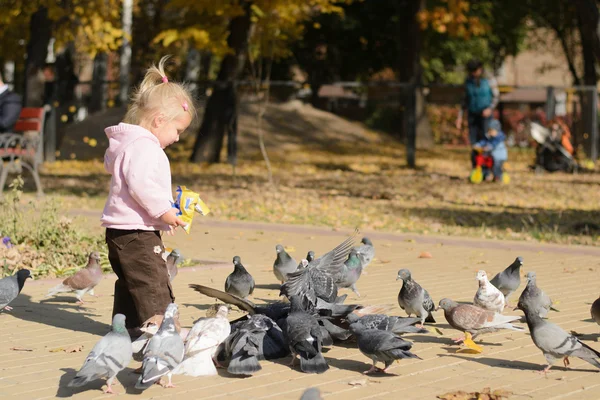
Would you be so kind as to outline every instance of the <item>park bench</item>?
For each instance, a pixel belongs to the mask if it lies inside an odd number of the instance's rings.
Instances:
[[[34,179],[36,186],[38,196],[44,195],[38,171],[38,166],[44,161],[44,139],[43,134],[44,128],[45,108],[23,108],[20,115],[19,119],[15,125],[14,132],[8,133],[0,133],[0,158],[2,162],[0,166],[1,170],[0,175],[0,198],[2,194],[9,173],[14,173],[21,174],[24,166],[30,172]]]

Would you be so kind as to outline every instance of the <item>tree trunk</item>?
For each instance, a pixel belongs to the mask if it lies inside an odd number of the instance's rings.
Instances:
[[[577,141],[583,145],[585,153],[589,157],[595,152],[593,140],[598,140],[597,133],[598,128],[595,124],[594,114],[598,114],[594,107],[594,93],[597,82],[596,61],[597,61],[594,49],[594,44],[597,39],[595,32],[593,21],[590,21],[588,16],[578,12],[578,25],[581,41],[584,69],[583,84],[591,87],[591,90],[586,90],[581,92],[582,108],[581,112],[585,134]],[[591,11],[586,10],[587,14]]]
[[[237,127],[238,105],[235,81],[240,74],[246,62],[248,43],[253,25],[250,16],[251,1],[244,2],[245,13],[231,20],[229,26],[228,46],[233,50],[233,54],[226,54],[221,63],[219,73],[211,95],[207,103],[202,123],[197,135],[190,161],[195,162],[201,162],[216,163],[220,161],[220,153],[225,133],[228,135],[228,162],[235,166],[237,159]]]
[[[600,12],[597,4],[595,0],[576,0],[575,4],[577,8],[577,12],[579,21],[579,29],[581,34],[582,42],[586,41],[587,43],[582,43],[582,46],[588,46],[590,51],[599,62],[600,60]]]
[[[52,33],[52,26],[51,21],[48,17],[48,11],[46,7],[41,7],[31,16],[30,25],[30,38],[27,47],[27,56],[25,68],[25,88],[24,92],[25,96],[24,101],[25,106],[32,107],[39,107],[43,106],[44,90],[45,86],[41,76],[41,70],[45,63],[48,53],[48,47]]]

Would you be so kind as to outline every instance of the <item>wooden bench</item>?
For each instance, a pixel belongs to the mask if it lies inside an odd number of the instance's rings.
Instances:
[[[2,162],[0,176],[0,198],[2,194],[9,173],[14,173],[21,174],[24,167],[29,170],[35,181],[38,197],[44,194],[42,188],[38,170],[39,165],[43,163],[44,157],[43,148],[44,139],[43,135],[45,114],[44,108],[23,108],[14,129],[14,133],[0,133],[0,158]]]

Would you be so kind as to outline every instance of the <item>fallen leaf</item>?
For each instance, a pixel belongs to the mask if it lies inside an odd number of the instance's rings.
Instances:
[[[64,348],[64,350],[66,353],[70,353],[81,352],[84,346],[82,345],[74,345]]]
[[[360,380],[356,380],[350,381],[349,380],[348,385],[355,386],[366,386],[367,384],[367,379],[358,379]]]
[[[439,328],[435,327],[426,327],[427,330],[432,333],[436,333],[441,336],[443,336],[443,333]]]
[[[489,387],[485,387],[481,392],[468,392],[460,390],[453,392],[449,392],[442,395],[438,395],[437,398],[444,400],[501,400],[509,398],[513,393],[509,391],[502,389],[496,390],[492,392]]]
[[[578,337],[584,336],[584,334],[582,333],[577,332],[577,331],[572,330],[570,331],[571,335]]]
[[[387,264],[391,262],[391,260],[385,260],[381,259],[383,260],[379,260],[379,263],[383,264]]]
[[[59,348],[50,349],[49,352],[54,353],[64,351],[64,348],[63,347],[59,347]]]
[[[31,352],[34,350],[32,349],[20,347],[13,347],[11,348],[10,349],[10,350],[17,351],[24,351]]]
[[[577,268],[564,268],[563,271],[565,273],[575,273],[577,270]]]
[[[432,254],[428,252],[424,251],[425,252],[421,252],[418,258],[433,258]]]
[[[284,248],[286,252],[291,253],[296,251],[295,247],[291,246],[285,246]]]

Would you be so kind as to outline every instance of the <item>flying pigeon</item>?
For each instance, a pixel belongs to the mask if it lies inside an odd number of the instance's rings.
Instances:
[[[356,287],[356,283],[360,277],[363,269],[361,258],[359,251],[355,249],[352,249],[346,262],[343,264],[342,269],[339,274],[336,275],[336,280],[335,282],[338,288],[349,288],[359,297],[361,296]]]
[[[288,299],[292,296],[299,296],[302,301],[302,305],[304,309],[309,310],[319,306],[319,299],[323,302],[331,304],[334,303],[337,297],[337,287],[334,277],[341,272],[351,250],[356,232],[335,248],[321,257],[313,260],[308,263],[306,267],[288,275],[288,280],[281,287],[280,295],[285,295]]]
[[[106,335],[96,344],[88,355],[82,367],[73,379],[68,385],[71,387],[80,387],[92,381],[102,378],[107,378],[107,389],[103,391],[106,393],[114,393],[112,390],[112,383],[116,376],[121,370],[125,369],[132,359],[132,343],[128,332],[125,326],[125,321],[126,317],[122,314],[116,314],[113,318],[111,331]]]
[[[94,296],[94,289],[103,278],[102,269],[99,263],[100,257],[98,252],[93,252],[89,255],[88,262],[86,267],[78,271],[73,275],[67,278],[60,284],[49,290],[46,297],[50,297],[60,293],[71,292],[75,292],[79,304],[84,304],[83,297],[87,292]]]
[[[350,325],[350,330],[356,337],[359,350],[366,356],[372,360],[373,364],[369,370],[363,373],[368,374],[375,372],[387,372],[388,368],[392,365],[394,361],[406,358],[420,358],[409,351],[412,347],[412,343],[401,338],[390,332],[376,329],[368,329],[358,321]],[[375,367],[377,362],[382,362],[386,365],[384,369]]]
[[[282,284],[288,280],[287,275],[296,271],[298,265],[296,261],[287,253],[284,247],[279,243],[276,247],[277,256],[273,265],[273,271],[278,281],[282,283]]]
[[[505,305],[505,298],[501,291],[494,286],[489,282],[485,271],[481,270],[477,272],[476,278],[480,284],[474,298],[473,304],[487,310],[499,313],[503,312]]]
[[[559,311],[552,307],[552,302],[549,296],[544,293],[536,284],[536,273],[531,271],[527,273],[527,285],[519,297],[519,303],[526,302],[529,304],[531,309],[536,310],[541,318],[546,318],[548,310]]]
[[[505,298],[505,303],[509,304],[508,303],[508,299],[511,294],[517,290],[520,285],[521,281],[520,273],[520,269],[523,264],[523,257],[517,257],[513,263],[508,267],[497,275],[489,282],[502,292]]]
[[[174,280],[178,273],[178,265],[181,261],[181,255],[178,249],[173,249],[169,254],[166,259],[167,270],[169,275],[170,283]]]
[[[367,329],[375,329],[392,332],[396,334],[409,333],[429,333],[429,331],[425,329],[416,327],[414,325],[420,322],[420,318],[410,317],[405,317],[389,316],[382,314],[368,314],[363,316],[359,316],[354,313],[350,313],[345,319],[351,324],[357,322],[364,326]]]
[[[18,295],[21,291],[24,285],[27,278],[32,278],[29,270],[25,269],[20,269],[16,274],[0,279],[0,310],[4,310],[9,311],[13,309],[9,305]]]
[[[183,362],[176,367],[173,373],[194,376],[194,377],[216,375],[217,373],[213,360],[216,356],[219,345],[229,336],[231,329],[229,322],[227,318],[228,312],[228,308],[224,305],[219,305],[216,316],[212,318],[202,318],[195,322],[185,341],[185,354]]]
[[[518,326],[513,325],[512,322],[519,320],[520,316],[507,316],[472,305],[468,304],[459,304],[447,298],[445,298],[439,301],[439,308],[443,309],[446,320],[452,327],[460,331],[470,333],[474,339],[481,334],[497,331],[501,329],[508,329],[518,331],[523,331],[524,329]],[[452,339],[456,342],[462,342],[464,338]]]
[[[234,270],[227,278],[225,284],[225,290],[226,292],[242,298],[246,298],[253,293],[255,285],[254,279],[242,264],[239,256],[233,257]]]
[[[362,266],[364,270],[368,266],[375,256],[375,251],[372,241],[367,237],[363,237],[361,241],[362,245],[355,247],[357,251],[362,262]]]
[[[315,317],[303,310],[301,298],[292,295],[290,299],[291,305],[291,311],[286,320],[286,336],[292,356],[291,366],[293,366],[297,355],[300,357],[300,369],[306,373],[324,373],[329,367],[321,352],[323,338],[321,329]]]
[[[174,387],[171,381],[173,370],[182,362],[184,355],[184,343],[176,329],[175,322],[175,317],[178,312],[178,307],[175,303],[171,303],[167,308],[162,322],[158,331],[149,341],[144,352],[144,357],[142,365],[142,373],[135,386],[138,389],[146,389],[158,381],[166,374],[168,378],[168,382],[164,387]]]
[[[247,319],[236,322],[231,325],[231,333],[222,346],[223,359],[229,359],[227,371],[234,375],[251,375],[261,370],[260,360],[278,359],[289,355],[290,351],[281,328],[277,325],[275,321],[264,315],[258,314],[249,315]]]
[[[534,308],[526,301],[519,301],[517,308],[524,312],[527,323],[533,342],[542,352],[546,358],[547,364],[545,368],[539,372],[546,374],[557,360],[562,358],[565,368],[570,364],[568,357],[572,356],[577,357],[587,362],[600,369],[600,353],[582,342],[576,337],[568,333],[558,326],[540,317],[538,311]]]
[[[432,314],[435,309],[435,305],[428,292],[419,285],[416,281],[412,279],[411,272],[407,269],[400,269],[396,280],[403,280],[403,285],[398,295],[398,303],[401,308],[406,311],[409,317],[413,314],[417,315],[421,320],[421,327],[426,322],[434,323],[436,322]]]

